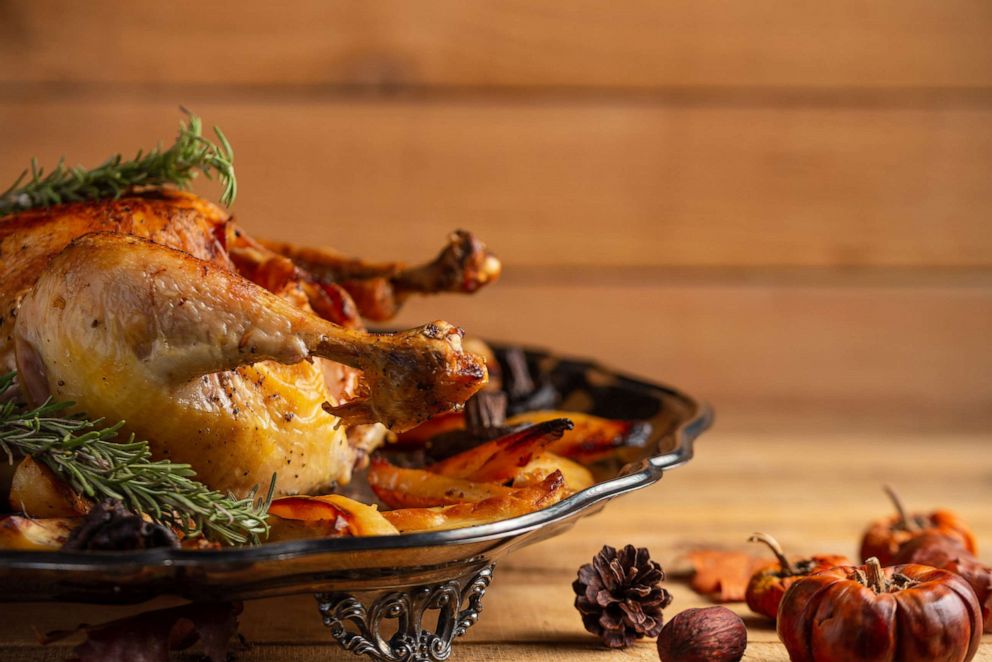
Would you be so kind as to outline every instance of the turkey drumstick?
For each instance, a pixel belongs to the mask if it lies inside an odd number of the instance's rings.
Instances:
[[[448,237],[448,243],[433,261],[422,265],[409,267],[402,263],[374,263],[346,256],[333,250],[302,247],[288,243],[265,240],[257,240],[259,245],[290,260],[321,284],[340,286],[351,295],[363,317],[376,321],[384,321],[394,317],[402,305],[412,294],[432,294],[444,292],[471,293],[498,279],[501,271],[500,260],[470,232],[458,229]]]

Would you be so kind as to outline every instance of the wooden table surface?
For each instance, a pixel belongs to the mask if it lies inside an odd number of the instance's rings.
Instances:
[[[653,642],[644,642],[622,653],[602,649],[583,630],[572,604],[571,582],[578,566],[589,560],[603,544],[647,546],[662,564],[672,567],[681,550],[700,544],[736,545],[757,529],[777,535],[787,548],[798,553],[822,551],[854,554],[864,522],[889,510],[880,487],[885,482],[899,489],[912,507],[951,506],[970,522],[987,550],[992,541],[992,463],[988,450],[992,434],[948,434],[944,435],[722,432],[718,429],[702,437],[696,458],[687,466],[669,473],[660,484],[612,503],[602,514],[584,521],[563,536],[516,553],[498,565],[480,622],[455,646],[454,660],[657,660]],[[324,632],[311,597],[299,596],[248,603],[242,621],[242,631],[253,646],[237,658],[241,660],[358,660],[336,648]],[[96,623],[134,610],[77,605],[20,605],[5,607],[0,624],[0,659],[11,662],[66,659],[68,647],[37,647],[34,632],[70,627],[80,622]],[[746,606],[732,605],[749,623],[749,645],[745,660],[787,660],[772,628],[747,614]],[[706,603],[680,581],[667,582],[676,598],[666,615]],[[992,637],[987,637],[976,660],[992,661]]]

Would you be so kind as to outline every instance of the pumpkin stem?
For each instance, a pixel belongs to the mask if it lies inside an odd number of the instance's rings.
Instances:
[[[867,586],[872,589],[875,593],[880,594],[887,591],[887,582],[880,561],[875,557],[871,557],[866,562],[865,566],[867,578]]]
[[[776,539],[770,535],[761,532],[757,532],[748,538],[748,542],[759,542],[764,544],[770,549],[777,559],[780,565],[782,573],[786,576],[792,576],[794,571],[782,548]]]
[[[909,516],[901,500],[895,491],[889,486],[884,484],[883,489],[890,499],[896,510],[898,515],[898,519],[897,528],[901,528],[910,531],[915,531],[920,528],[917,524],[914,518]]]

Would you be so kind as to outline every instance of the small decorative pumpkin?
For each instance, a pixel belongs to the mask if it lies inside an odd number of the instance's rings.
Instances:
[[[981,612],[974,591],[962,578],[950,572],[922,565],[902,565],[883,569],[877,559],[870,558],[865,566],[833,568],[801,578],[789,588],[782,600],[778,616],[778,635],[787,648],[792,662],[967,662],[975,656],[982,636]]]
[[[759,542],[767,545],[779,563],[758,570],[752,575],[746,590],[745,599],[750,609],[754,612],[772,619],[776,619],[780,602],[787,589],[800,578],[815,572],[843,565],[849,565],[850,561],[842,555],[818,555],[792,562],[787,558],[778,542],[772,536],[762,533],[755,533],[749,538],[749,542]]]
[[[961,544],[960,540],[943,536],[935,532],[929,532],[920,535],[903,545],[896,557],[897,563],[918,563],[943,569],[954,573],[966,580],[975,592],[981,606],[983,614],[985,632],[992,633],[992,568],[983,564]]]
[[[924,531],[935,530],[945,536],[959,539],[965,548],[973,554],[977,554],[977,543],[969,527],[955,514],[946,510],[936,510],[928,514],[907,512],[895,492],[887,486],[883,488],[897,510],[895,515],[872,522],[863,535],[860,552],[862,561],[875,557],[884,565],[892,564],[901,546]]]

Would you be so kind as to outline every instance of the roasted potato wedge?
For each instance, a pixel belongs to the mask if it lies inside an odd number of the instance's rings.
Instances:
[[[395,447],[402,448],[421,448],[431,439],[440,434],[465,428],[464,412],[460,411],[453,411],[437,415],[409,430],[398,433]]]
[[[396,467],[382,458],[374,457],[367,475],[370,485],[380,500],[391,508],[414,508],[452,505],[464,502],[477,502],[488,498],[512,495],[514,489],[494,483],[482,483],[441,475],[428,470]]]
[[[571,492],[577,492],[592,486],[595,482],[593,475],[587,468],[576,462],[549,452],[544,452],[532,459],[526,466],[519,468],[513,479],[513,487],[530,486],[541,482],[556,471],[560,471],[564,478],[567,489]]]
[[[650,436],[651,424],[644,421],[634,421],[603,418],[580,412],[551,410],[542,410],[522,413],[507,420],[506,425],[531,424],[566,418],[572,421],[573,427],[567,431],[557,440],[548,446],[548,450],[558,455],[585,463],[593,462],[606,458],[617,449],[625,447],[642,447]]]
[[[27,456],[17,466],[12,477],[9,498],[10,509],[34,518],[53,518],[80,517],[90,511],[91,503],[75,491],[46,466]]]
[[[549,446],[550,450],[558,455],[586,463],[602,460],[618,449],[629,447],[642,447],[649,437],[652,426],[647,422],[604,418],[580,412],[553,410],[538,410],[519,414],[506,420],[506,426],[538,423],[565,417],[573,422],[573,429],[565,432],[560,439]],[[465,428],[464,412],[449,412],[433,419],[399,436],[400,447],[421,448],[436,436]]]
[[[370,506],[340,495],[304,496],[285,497],[273,500],[269,507],[270,527],[269,541],[340,536],[359,536],[392,535],[399,532],[379,512],[376,506]]]
[[[479,482],[499,482],[512,480],[518,470],[529,463],[532,459],[561,437],[564,432],[571,429],[572,423],[566,419],[559,418],[540,422],[485,443],[429,466],[431,472],[455,478],[463,478]]]
[[[57,518],[37,519],[16,515],[10,515],[0,518],[0,549],[19,550],[54,551],[60,549],[66,541],[70,533],[81,521],[77,518]]]
[[[418,531],[451,529],[479,525],[527,514],[558,502],[568,494],[562,473],[556,472],[536,486],[514,489],[512,495],[491,497],[475,503],[466,503],[430,508],[409,508],[387,511],[381,514],[402,533]]]

